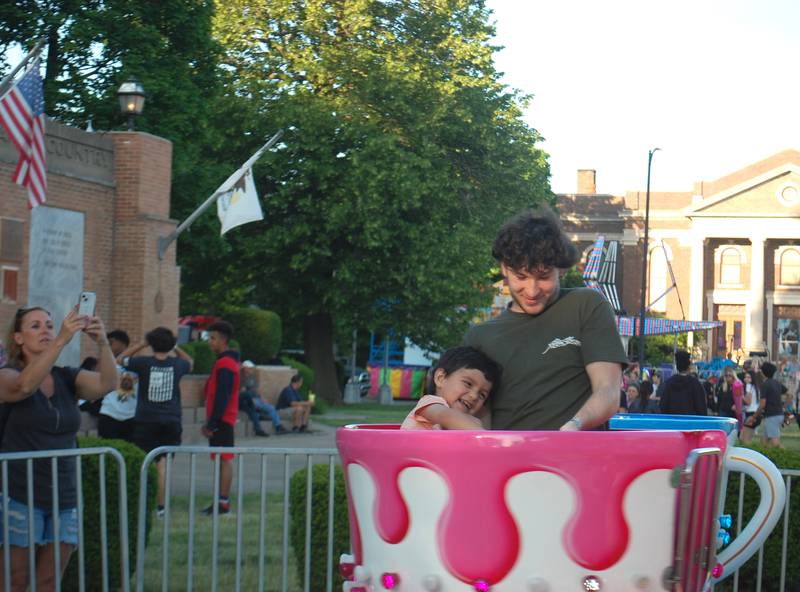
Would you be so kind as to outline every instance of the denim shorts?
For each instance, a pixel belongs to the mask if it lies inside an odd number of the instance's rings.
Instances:
[[[770,439],[779,439],[781,435],[781,429],[784,418],[783,414],[779,415],[769,416],[764,419],[765,431],[765,436]]]
[[[8,527],[10,545],[28,548],[29,524],[28,505],[8,497],[9,521]],[[33,514],[34,521],[33,530],[33,540],[36,545],[45,545],[55,541],[55,528],[52,510],[33,507]],[[59,538],[61,542],[72,545],[78,545],[78,522],[77,507],[59,511]],[[4,536],[5,522],[3,514],[2,497],[0,495],[0,544],[4,543]]]

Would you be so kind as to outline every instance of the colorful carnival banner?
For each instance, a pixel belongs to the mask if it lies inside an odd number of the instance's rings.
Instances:
[[[654,335],[680,333],[692,331],[713,329],[724,325],[723,321],[692,321],[656,318],[645,318],[645,335]],[[638,334],[638,329],[640,320],[639,317],[625,316],[617,316],[616,319],[618,329],[621,336],[634,336]]]
[[[428,368],[416,366],[391,366],[389,370],[388,383],[391,388],[394,399],[407,400],[415,400],[420,398],[424,392]],[[367,370],[370,377],[370,387],[369,396],[375,398],[384,379],[384,370],[382,366],[368,366]]]

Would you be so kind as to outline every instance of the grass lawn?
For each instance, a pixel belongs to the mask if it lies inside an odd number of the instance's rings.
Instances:
[[[800,453],[800,429],[795,421],[791,425],[783,429],[781,435],[781,443],[783,447],[796,453]],[[760,428],[760,431],[764,428]]]
[[[167,589],[172,590],[187,590],[189,534],[188,497],[172,497],[167,562]],[[265,535],[264,590],[271,591],[281,590],[283,579],[283,505],[282,494],[270,494],[267,498],[264,528]],[[240,563],[240,590],[259,590],[259,565],[260,495],[253,494],[244,496],[242,528],[242,557]],[[192,590],[211,590],[212,520],[198,511],[210,503],[209,496],[197,496],[193,541]],[[236,574],[236,540],[237,520],[235,512],[236,502],[234,497],[231,514],[219,517],[217,568],[217,591],[235,590]],[[163,562],[163,521],[154,521],[145,556],[145,591],[162,590]],[[302,580],[298,577],[293,554],[289,545],[286,576],[288,590],[302,590]]]
[[[390,405],[381,405],[374,401],[364,401],[360,403],[331,407],[323,415],[314,415],[311,421],[323,423],[333,427],[338,427],[354,423],[384,423],[397,424],[401,423],[408,413],[415,405],[417,401],[395,401]]]
[[[792,421],[790,425],[782,429],[780,442],[784,449],[800,454],[800,430],[796,422]],[[763,424],[758,428],[758,432],[753,441],[755,443],[762,443],[761,436],[762,438],[764,429]]]

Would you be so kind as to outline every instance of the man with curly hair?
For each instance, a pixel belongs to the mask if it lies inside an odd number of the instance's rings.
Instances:
[[[578,251],[564,233],[552,210],[543,209],[536,212],[526,212],[506,222],[495,239],[492,250],[511,296],[511,304],[500,316],[471,328],[465,336],[465,344],[479,349],[503,366],[503,375],[499,388],[489,403],[492,429],[516,430],[578,430],[601,427],[618,409],[622,371],[628,362],[615,324],[613,311],[602,295],[591,289],[560,289],[560,277],[578,261]]]

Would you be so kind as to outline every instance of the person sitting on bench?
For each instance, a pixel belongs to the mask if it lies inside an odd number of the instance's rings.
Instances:
[[[300,399],[299,390],[302,386],[303,382],[303,377],[299,374],[295,374],[292,378],[290,384],[281,391],[276,408],[279,410],[286,408],[291,408],[293,413],[293,423],[292,432],[307,432],[309,417],[313,402]]]

